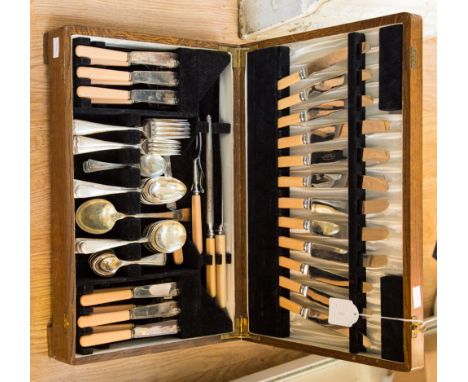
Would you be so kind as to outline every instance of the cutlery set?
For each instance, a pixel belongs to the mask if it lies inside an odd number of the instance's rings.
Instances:
[[[97,85],[127,87],[139,84],[150,86],[177,87],[179,82],[177,72],[168,69],[176,69],[179,65],[176,53],[166,52],[149,52],[137,51],[125,52],[117,50],[88,46],[78,45],[75,49],[75,53],[78,57],[90,59],[90,67],[80,66],[76,69],[77,78],[90,80],[91,85]],[[128,90],[96,86],[78,86],[76,92],[78,97],[90,99],[92,104],[114,104],[121,105],[139,103],[177,105],[179,101],[177,91],[165,89],[136,89]],[[93,66],[118,67],[129,67],[133,65],[153,66],[166,69],[162,70],[129,71],[101,68]]]
[[[52,357],[75,364],[241,339],[402,371],[421,366],[423,345],[415,320],[422,319],[421,216],[421,64],[420,23],[414,15],[403,14],[230,47],[209,43],[71,25],[49,34],[46,48],[50,79],[52,182],[53,313],[49,339]]]
[[[89,347],[138,338],[142,338],[175,334],[179,332],[178,322],[174,317],[178,316],[181,310],[178,302],[174,300],[180,293],[176,282],[163,283],[126,288],[108,289],[100,289],[88,294],[83,294],[80,298],[80,304],[87,312],[78,317],[77,324],[79,328],[87,328],[87,334],[80,335],[79,342],[82,347]],[[137,325],[132,322],[149,319],[157,319],[161,321],[147,324]],[[111,304],[115,302],[132,300],[137,298],[138,304]],[[158,300],[157,303],[144,304],[145,299]]]

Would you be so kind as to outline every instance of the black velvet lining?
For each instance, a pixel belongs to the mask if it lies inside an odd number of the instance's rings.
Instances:
[[[349,233],[349,297],[361,313],[366,305],[366,298],[362,291],[362,284],[366,278],[365,269],[363,265],[363,255],[366,249],[365,244],[362,240],[362,229],[365,225],[365,217],[362,213],[362,202],[365,198],[365,192],[362,188],[361,178],[365,173],[365,165],[362,159],[362,153],[365,143],[362,133],[362,121],[365,117],[360,97],[365,94],[365,87],[360,74],[365,65],[365,56],[361,50],[361,45],[365,40],[365,35],[361,33],[350,33],[348,37],[348,140],[348,151],[349,155],[348,164],[348,209],[349,219],[348,223]],[[356,353],[365,351],[362,340],[362,334],[366,334],[366,321],[361,318],[350,330],[350,352]]]
[[[402,109],[402,73],[403,27],[401,24],[397,24],[379,29],[379,107],[381,110],[394,111]]]
[[[230,132],[230,124],[218,123],[219,97],[219,76],[229,62],[229,57],[226,53],[188,49],[178,49],[179,60],[180,102],[177,107],[156,107],[146,104],[124,105],[91,105],[89,101],[74,97],[74,118],[100,123],[127,126],[140,126],[146,118],[156,117],[165,118],[188,118],[191,124],[191,139],[182,140],[182,155],[171,157],[173,176],[185,183],[188,193],[176,203],[177,208],[191,207],[192,161],[195,155],[196,131],[207,132],[206,114],[211,114],[213,122],[215,207],[217,211],[216,220],[219,224],[221,179],[219,134]],[[86,314],[86,310],[79,305],[79,297],[96,289],[143,285],[168,281],[178,281],[182,293],[177,297],[182,311],[178,317],[180,332],[177,336],[182,339],[228,332],[232,331],[232,323],[226,311],[220,308],[205,290],[204,264],[205,254],[199,254],[191,241],[191,223],[184,223],[187,231],[187,241],[184,247],[184,264],[176,265],[173,261],[172,256],[168,254],[168,263],[163,267],[143,267],[136,265],[120,268],[114,277],[104,278],[94,274],[88,264],[89,255],[76,254],[77,315]],[[125,187],[138,187],[141,179],[139,169],[129,168],[85,174],[83,170],[83,162],[90,159],[114,163],[139,163],[140,153],[138,149],[119,149],[76,155],[74,159],[74,178],[87,181]],[[88,234],[75,225],[76,237],[109,238],[127,240],[134,240],[142,237],[144,228],[156,219],[124,219],[117,222],[111,231],[103,235]],[[140,203],[140,194],[133,192],[102,197],[112,202],[119,212],[128,213],[167,211],[166,206],[149,206]],[[96,134],[90,137],[135,145],[144,137],[137,131]],[[133,244],[113,249],[117,256],[123,259],[134,260],[152,254],[142,244]],[[76,352],[80,354],[90,354],[96,349],[108,348],[108,345],[83,349],[79,344],[79,337],[90,330],[77,328]],[[133,303],[144,305],[159,302],[153,299],[139,299],[114,304]],[[85,39],[74,39],[74,46],[81,44],[104,45]],[[80,65],[89,65],[89,60],[74,57],[74,69]],[[158,321],[158,319],[133,321],[138,325]],[[76,209],[88,199],[75,199]],[[74,77],[74,89],[84,81]],[[156,69],[148,67],[132,67],[125,70]],[[206,204],[202,194],[202,206]]]
[[[279,287],[278,282],[280,274],[289,277],[289,271],[279,267],[279,255],[289,256],[288,251],[278,248],[278,236],[288,234],[288,230],[278,228],[278,215],[287,215],[287,211],[278,211],[278,196],[287,196],[287,190],[277,188],[278,175],[288,175],[288,170],[279,170],[277,164],[278,149],[277,144],[278,137],[289,133],[288,129],[277,129],[277,119],[284,114],[289,114],[289,109],[280,114],[276,107],[278,99],[289,95],[287,90],[281,93],[277,92],[277,80],[289,74],[289,48],[281,47],[257,50],[248,54],[247,88],[248,92],[248,124],[247,129],[248,147],[248,259],[249,313],[249,330],[254,333],[282,337],[289,337],[289,312],[279,307],[279,296],[290,296],[287,291]],[[288,150],[284,150],[280,154],[287,155]]]
[[[381,316],[386,317],[403,318],[403,280],[401,276],[395,276],[386,276],[381,278]],[[382,358],[395,361],[404,362],[403,328],[403,321],[381,319],[381,326]]]

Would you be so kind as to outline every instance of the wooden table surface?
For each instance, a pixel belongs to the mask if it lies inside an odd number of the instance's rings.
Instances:
[[[30,108],[31,120],[30,164],[31,168],[31,259],[30,332],[31,340],[30,351],[31,381],[137,381],[228,380],[276,365],[306,355],[302,353],[243,342],[227,343],[193,349],[154,354],[81,366],[71,366],[48,358],[46,330],[51,318],[51,304],[53,297],[51,286],[50,209],[50,174],[54,167],[49,158],[48,97],[47,66],[43,64],[43,33],[66,24],[78,24],[117,28],[131,31],[235,43],[239,41],[237,35],[237,0],[205,0],[201,2],[182,0],[175,1],[73,0],[31,0],[31,104]],[[425,161],[424,176],[425,193],[424,197],[425,209],[425,230],[430,234],[425,241],[425,258],[431,252],[435,235],[435,154],[435,39],[427,43],[429,55],[425,55],[425,64],[432,72],[425,73],[427,85],[431,91],[424,106],[427,133],[423,144],[430,162]],[[429,290],[433,290],[435,266],[429,259],[425,287]],[[432,301],[433,292],[426,294],[425,300]]]

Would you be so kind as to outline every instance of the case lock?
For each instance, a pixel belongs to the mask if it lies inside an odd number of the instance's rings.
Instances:
[[[424,322],[419,322],[415,320],[417,320],[418,319],[414,316],[411,318],[416,321],[412,322],[411,325],[411,330],[412,338],[415,338],[420,334],[424,333],[426,330],[427,329]]]

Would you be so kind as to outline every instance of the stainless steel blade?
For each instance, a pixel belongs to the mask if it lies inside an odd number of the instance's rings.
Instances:
[[[178,325],[178,320],[170,320],[166,321],[136,326],[132,332],[132,338],[139,338],[164,335],[177,334],[179,330]]]
[[[133,290],[133,298],[147,298],[154,297],[171,298],[179,294],[179,290],[176,282],[168,282],[170,283],[155,284],[136,287]]]
[[[177,59],[177,54],[170,52],[163,52],[133,51],[128,53],[128,61],[132,64],[151,65],[170,68],[174,68],[178,66],[179,62]]]
[[[168,301],[160,303],[144,306],[137,306],[131,310],[131,319],[142,319],[159,317],[164,318],[171,317],[175,316],[180,313],[180,309],[176,301]]]
[[[209,115],[207,116],[208,128],[208,133],[206,137],[206,193],[207,197],[206,208],[207,209],[206,214],[208,228],[209,234],[213,235],[214,223],[214,212],[213,185],[213,167],[212,134],[212,125],[211,116]]]
[[[138,103],[139,102],[153,103],[160,104],[166,104],[173,105],[178,104],[178,99],[177,92],[172,90],[159,90],[139,89],[131,90],[130,95],[130,99],[134,102]]]
[[[134,83],[141,83],[154,85],[171,86],[177,86],[178,84],[177,73],[170,71],[135,71],[130,73],[131,75],[131,81]]]

